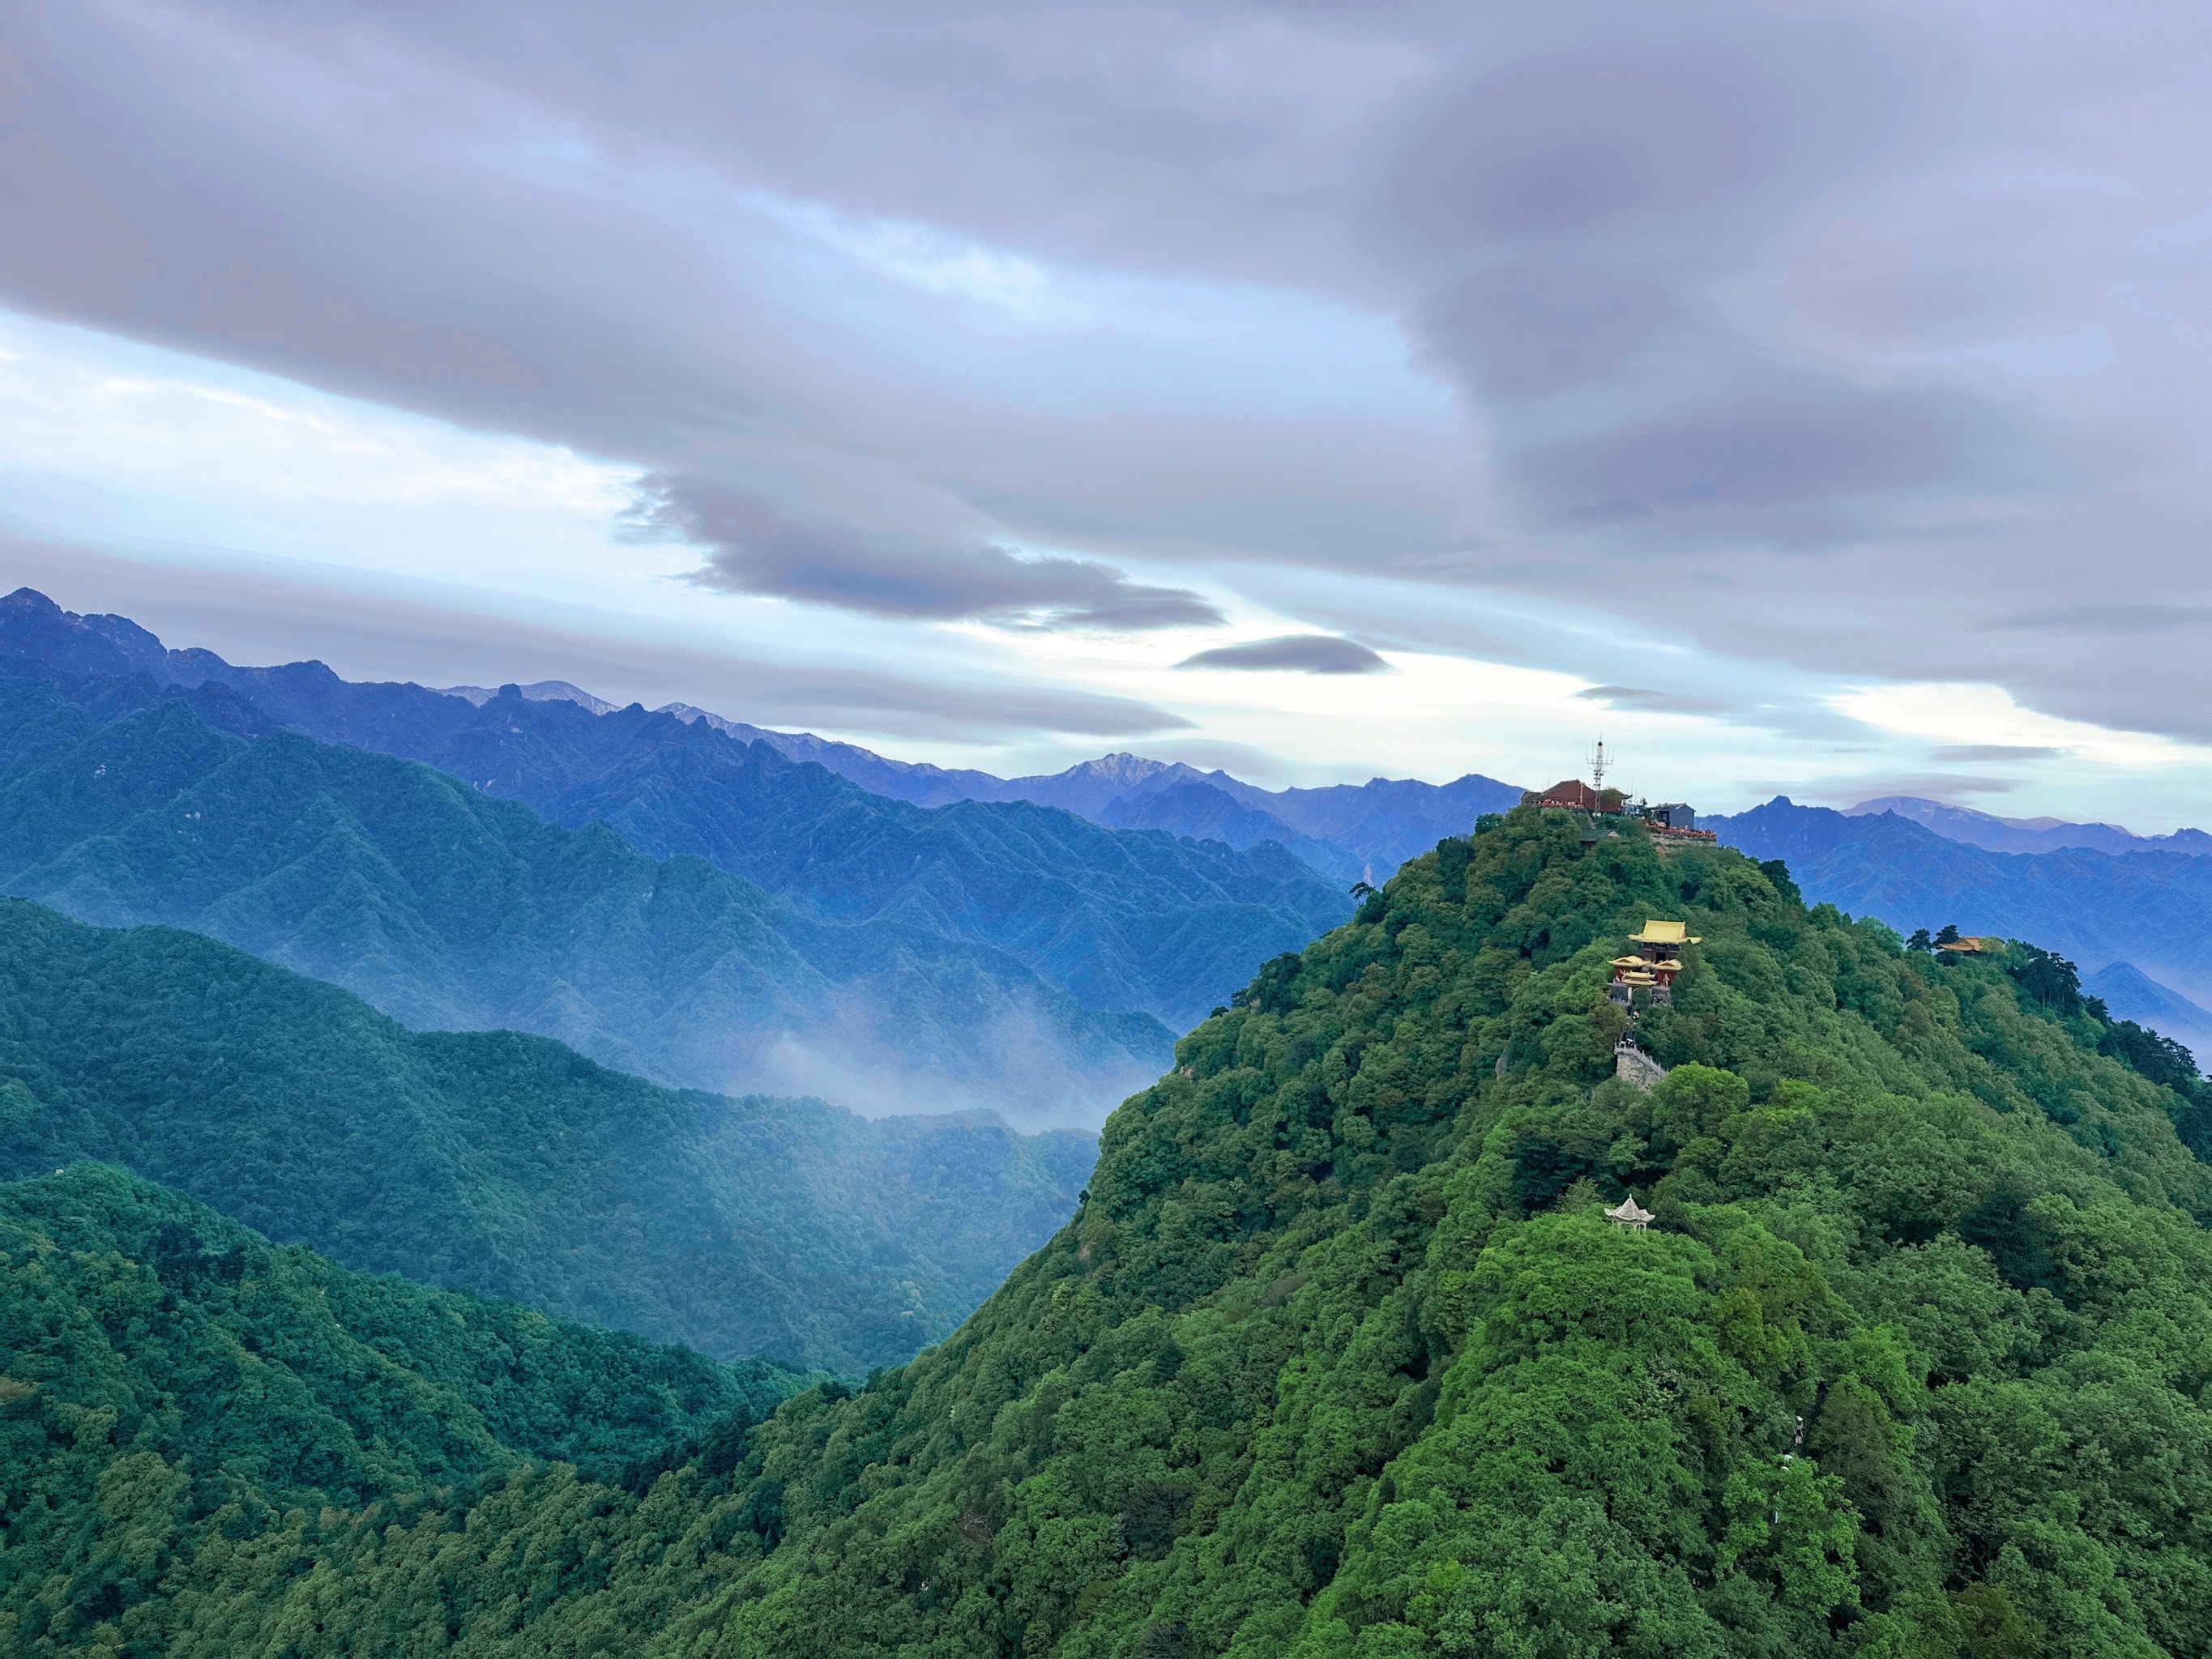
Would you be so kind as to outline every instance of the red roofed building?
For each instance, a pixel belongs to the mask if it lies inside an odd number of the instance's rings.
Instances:
[[[1610,814],[1620,813],[1626,804],[1623,792],[1613,789],[1595,789],[1577,779],[1570,779],[1556,784],[1536,797],[1536,804],[1544,808],[1558,808]]]

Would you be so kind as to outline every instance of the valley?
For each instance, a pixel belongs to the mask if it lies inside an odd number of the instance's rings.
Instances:
[[[952,1336],[860,1386],[808,1386],[766,1416],[750,1401],[628,1474],[532,1461],[482,1494],[447,1486],[426,1439],[415,1476],[332,1488],[333,1507],[277,1512],[288,1472],[261,1475],[181,1397],[161,1445],[204,1444],[254,1497],[187,1486],[155,1443],[97,1430],[81,1463],[49,1463],[44,1508],[105,1542],[0,1594],[0,1617],[74,1652],[111,1629],[173,1654],[257,1650],[281,1638],[300,1655],[374,1652],[430,1637],[433,1651],[1290,1653],[1432,1650],[1501,1618],[1582,1646],[1701,1651],[1979,1651],[1988,1632],[2028,1632],[2067,1653],[2189,1649],[2212,1612],[2188,1569],[2208,1442],[2191,1358],[2212,1328],[2212,1176],[2180,1137],[2203,1134],[2203,1104],[2106,1054],[2096,1018],[1978,959],[1905,951],[1889,929],[1802,906],[1732,850],[1656,848],[1635,834],[1585,843],[1571,815],[1522,808],[1408,864],[1347,924],[1268,969],[1179,1045],[1177,1067],[1114,1115],[1082,1203]],[[1643,1015],[1638,1035],[1669,1072],[1648,1091],[1614,1079],[1607,960],[1654,914],[1681,918],[1694,933],[1671,1006]],[[197,1245],[181,1295],[229,1283],[223,1252]],[[94,1511],[94,1494],[130,1479],[167,1505]],[[1646,1200],[1654,1228],[1626,1231],[1600,1212],[1624,1192]],[[29,1217],[58,1201],[37,1184],[7,1190]],[[425,1396],[451,1439],[479,1421]],[[43,1413],[52,1382],[11,1382]]]

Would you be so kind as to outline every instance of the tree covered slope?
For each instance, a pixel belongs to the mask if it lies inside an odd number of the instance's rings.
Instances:
[[[1149,1016],[1182,1030],[1227,996],[1263,960],[1340,921],[1350,908],[1341,882],[1322,877],[1279,847],[1187,839],[1189,830],[1118,830],[1024,799],[965,800],[934,811],[876,793],[806,758],[789,759],[756,730],[633,707],[615,710],[506,689],[481,702],[408,684],[349,684],[319,662],[242,669],[204,651],[173,651],[124,617],[75,616],[27,588],[0,599],[0,663],[84,679],[137,675],[157,685],[222,685],[251,702],[271,723],[321,739],[422,761],[572,828],[602,820],[653,856],[695,855],[841,921],[880,920],[905,936],[909,957],[930,938],[1006,954],[1096,1014]],[[1145,1076],[1165,1059],[1164,1048],[1146,1058]],[[1100,1109],[1139,1079],[1125,1076]]]
[[[275,962],[343,985],[416,1028],[514,1028],[555,1037],[612,1065],[678,1085],[818,1091],[894,1109],[1000,1107],[1022,1121],[1096,1121],[1115,1095],[1165,1061],[1170,1038],[1152,1019],[1086,1011],[1006,952],[905,915],[829,919],[696,858],[652,859],[601,823],[568,830],[429,767],[258,726],[266,717],[220,690],[159,696],[142,682],[95,684],[74,698],[40,680],[0,678],[0,888],[106,925],[160,921],[208,933]]]
[[[211,1531],[238,1538],[283,1525],[285,1514],[396,1500],[402,1506],[485,1489],[534,1461],[562,1461],[616,1480],[697,1430],[763,1416],[804,1380],[757,1360],[725,1367],[693,1352],[559,1321],[520,1306],[343,1270],[302,1249],[277,1247],[204,1207],[109,1168],[82,1164],[0,1188],[0,1462],[7,1474],[0,1579],[0,1650],[28,1656],[55,1638],[119,1620],[155,1590],[178,1541]]]
[[[563,1315],[732,1356],[760,1352],[795,1364],[855,1370],[902,1358],[952,1328],[1070,1209],[1092,1160],[1090,1137],[1067,1132],[1025,1138],[981,1114],[869,1121],[821,1102],[676,1091],[606,1069],[550,1041],[512,1032],[414,1034],[341,989],[277,969],[200,935],[166,928],[104,929],[79,925],[27,901],[4,901],[0,920],[0,1177],[21,1177],[82,1158],[115,1163],[201,1200],[278,1242],[306,1243],[350,1267],[511,1297]]]
[[[1635,830],[1585,847],[1571,821],[1526,810],[1409,865],[1351,923],[1280,963],[1181,1044],[1177,1068],[1113,1116],[1085,1206],[949,1340],[859,1390],[809,1390],[715,1455],[684,1455],[643,1492],[526,1473],[479,1500],[179,1534],[160,1580],[127,1614],[133,1641],[162,1653],[1041,1656],[1066,1659],[1399,1659],[1399,1656],[2184,1655],[2212,1645],[2212,1180],[2174,1132],[2191,1104],[2120,1060],[2089,1005],[1984,963],[1906,953],[1884,927],[1802,907],[1735,852],[1656,849]],[[1674,1008],[1637,1028],[1674,1073],[1648,1094],[1615,1079],[1605,960],[1646,916],[1683,917],[1696,935]],[[1657,1212],[1651,1231],[1624,1231],[1599,1212],[1629,1192]],[[112,1650],[120,1627],[78,1623],[52,1651]]]

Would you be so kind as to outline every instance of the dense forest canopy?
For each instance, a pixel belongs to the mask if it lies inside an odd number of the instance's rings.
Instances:
[[[41,1633],[104,1625],[151,1592],[174,1538],[195,1528],[236,1539],[335,1505],[455,1501],[538,1462],[556,1460],[617,1481],[696,1430],[763,1416],[805,1379],[758,1360],[726,1367],[693,1352],[559,1321],[520,1306],[343,1270],[298,1247],[280,1249],[210,1210],[112,1169],[80,1164],[0,1188],[0,1466],[3,1469],[0,1650],[35,1652]]]
[[[1635,829],[1588,842],[1574,817],[1521,809],[1410,864],[1346,926],[1277,963],[1179,1046],[1177,1068],[1115,1114],[1081,1211],[953,1336],[855,1391],[830,1384],[674,1455],[649,1479],[603,1484],[534,1464],[483,1495],[229,1525],[188,1512],[144,1555],[125,1605],[81,1608],[40,1626],[32,1651],[324,1655],[1006,1656],[1006,1659],[1401,1659],[1401,1656],[2158,1656],[2212,1648],[2212,1176],[2176,1135],[2191,1103],[2115,1054],[2093,1009],[2039,1000],[1995,961],[1908,951],[1887,927],[1798,903],[1766,870],[1723,848],[1658,848]],[[1685,919],[1695,936],[1671,1007],[1643,1014],[1635,1036],[1674,1070],[1648,1093],[1613,1076],[1625,1014],[1606,1000],[1607,962],[1647,917]],[[1648,1232],[1610,1225],[1601,1209],[1632,1193],[1657,1215]],[[88,1507],[76,1521],[92,1560],[114,1524]]]
[[[200,1200],[282,1243],[309,1244],[348,1266],[522,1300],[555,1313],[694,1345],[725,1358],[761,1352],[793,1364],[854,1371],[903,1358],[954,1328],[1068,1212],[1096,1154],[1091,1137],[1066,1131],[1024,1137],[982,1114],[867,1120],[823,1102],[678,1091],[606,1069],[549,1040],[511,1032],[410,1032],[349,994],[179,929],[87,927],[24,900],[0,900],[0,1180],[40,1173],[82,1158],[115,1163]]]

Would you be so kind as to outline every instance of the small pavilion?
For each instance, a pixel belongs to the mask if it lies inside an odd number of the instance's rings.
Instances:
[[[1656,1213],[1640,1207],[1632,1192],[1620,1205],[1603,1212],[1607,1218],[1616,1225],[1632,1230],[1646,1230]]]

